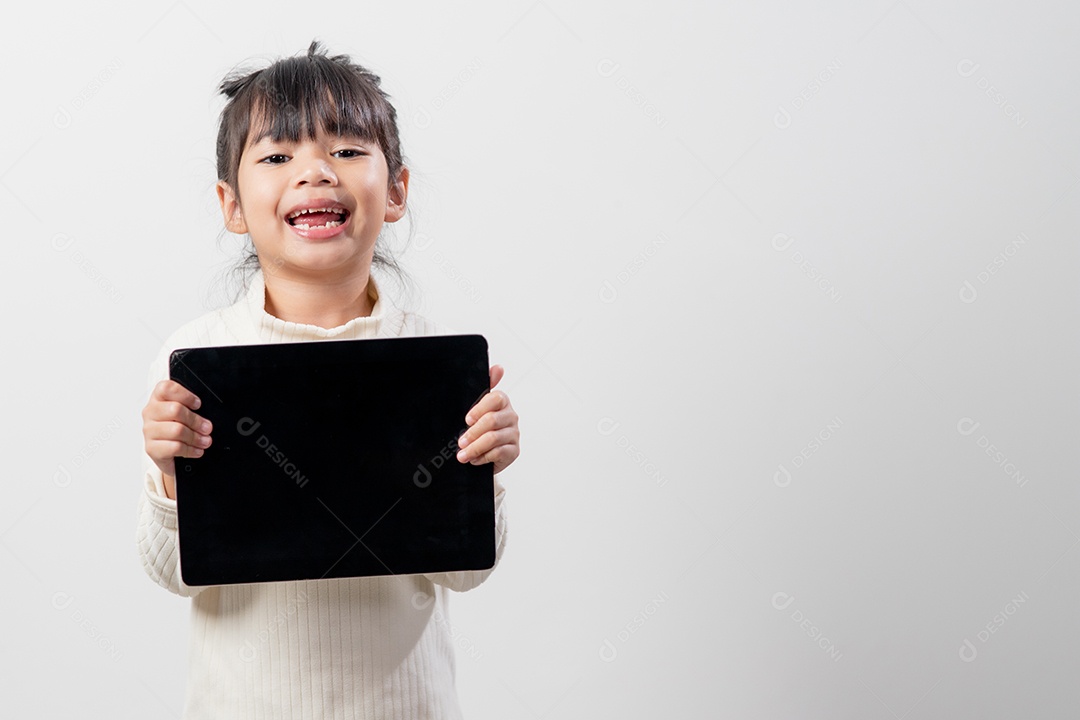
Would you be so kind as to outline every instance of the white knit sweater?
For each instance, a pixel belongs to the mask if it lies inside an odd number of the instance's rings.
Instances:
[[[435,574],[190,587],[181,581],[177,540],[177,502],[165,496],[162,473],[145,453],[144,487],[138,502],[137,548],[147,575],[170,592],[192,599],[188,682],[183,719],[222,718],[461,718],[455,687],[455,655],[448,611],[449,591],[466,591],[482,583],[493,570]],[[255,275],[246,296],[233,305],[206,314],[180,327],[166,340],[149,372],[148,390],[168,376],[169,353],[175,348],[384,337],[447,334],[419,314],[402,312],[381,296],[373,278],[368,288],[375,305],[370,317],[359,317],[333,329],[284,321],[265,312],[265,285],[261,271]],[[497,474],[494,485],[496,516],[496,565],[503,554],[506,535],[504,489]]]

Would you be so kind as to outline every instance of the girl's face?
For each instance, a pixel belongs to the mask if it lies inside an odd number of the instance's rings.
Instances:
[[[237,182],[239,199],[227,183],[219,180],[217,189],[227,229],[238,234],[249,233],[263,269],[300,279],[343,279],[370,268],[375,243],[384,222],[396,222],[404,215],[409,171],[403,167],[397,183],[388,190],[388,166],[378,143],[352,137],[327,135],[321,128],[315,141],[303,138],[298,142],[275,142],[268,136],[251,138],[240,159]]]

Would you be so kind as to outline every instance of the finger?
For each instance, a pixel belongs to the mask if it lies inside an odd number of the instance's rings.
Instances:
[[[487,432],[508,427],[516,428],[518,420],[516,412],[511,408],[506,408],[502,410],[489,412],[484,415],[471,427],[464,432],[459,439],[459,446],[464,447]]]
[[[204,450],[200,448],[193,448],[185,444],[168,441],[156,441],[147,445],[147,454],[152,458],[158,461],[166,461],[181,457],[194,458],[200,457],[204,454]],[[175,472],[168,474],[175,475]]]
[[[470,461],[471,465],[479,465],[490,463],[494,464],[494,472],[498,473],[510,464],[519,456],[520,452],[519,446],[515,443],[513,444],[501,444],[497,446],[483,455]]]
[[[502,391],[490,391],[483,396],[470,410],[466,417],[466,423],[471,426],[475,422],[487,413],[497,411],[509,406],[509,397]]]
[[[490,370],[490,388],[494,389],[495,387],[502,378],[504,374],[504,368],[499,365],[493,365]]]
[[[181,423],[173,421],[164,421],[153,424],[148,430],[147,435],[149,439],[161,441],[179,443],[192,450],[208,448],[212,443],[212,437],[207,433],[201,433]]]
[[[196,411],[201,405],[201,399],[191,391],[186,388],[178,382],[171,380],[164,380],[155,385],[154,395],[157,399],[165,401],[177,401]]]
[[[470,426],[467,432],[470,438],[474,438],[489,428],[504,426],[510,418],[506,413],[509,411],[513,414],[513,409],[509,404],[508,398],[499,391],[495,391],[491,397],[487,396],[472,409],[466,417],[466,423]]]
[[[515,440],[515,434],[512,428],[502,428],[498,430],[489,431],[485,433],[458,452],[457,457],[460,462],[468,462],[480,459],[494,449],[500,446],[513,444]]]
[[[212,432],[213,426],[211,422],[197,414],[181,403],[176,401],[160,401],[150,403],[145,413],[145,418],[149,422],[176,423],[202,435],[208,435]]]
[[[460,441],[462,446],[474,441],[485,433],[507,427],[516,427],[518,419],[515,411],[511,408],[505,408],[498,411],[491,411],[485,414],[461,435]]]

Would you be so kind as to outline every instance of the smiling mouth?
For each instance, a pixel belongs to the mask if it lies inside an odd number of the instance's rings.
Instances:
[[[318,228],[330,228],[342,225],[348,216],[348,210],[343,208],[321,208],[296,211],[285,219],[291,225],[299,229],[306,230]]]

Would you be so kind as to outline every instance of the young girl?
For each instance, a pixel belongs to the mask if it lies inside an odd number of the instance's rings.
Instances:
[[[314,41],[305,56],[281,59],[263,70],[227,76],[219,89],[229,98],[221,116],[217,147],[218,196],[227,230],[250,236],[259,266],[244,297],[233,305],[206,314],[178,329],[167,340],[149,371],[150,398],[143,411],[146,471],[139,506],[137,545],[144,568],[152,579],[176,595],[193,598],[185,718],[449,718],[461,716],[454,684],[455,654],[448,618],[449,591],[466,591],[482,583],[492,570],[434,574],[191,587],[182,583],[179,565],[174,457],[199,457],[213,441],[213,427],[198,414],[201,399],[168,377],[168,357],[174,348],[444,334],[424,316],[398,310],[381,292],[370,272],[373,263],[386,263],[374,247],[384,222],[397,222],[405,212],[409,173],[403,162],[394,110],[375,75],[344,56],[328,57]],[[491,389],[466,415],[458,461],[495,464],[496,564],[504,551],[506,532],[503,487],[498,476],[519,454],[518,417],[504,392],[494,390],[504,371],[496,364],[490,369]]]

